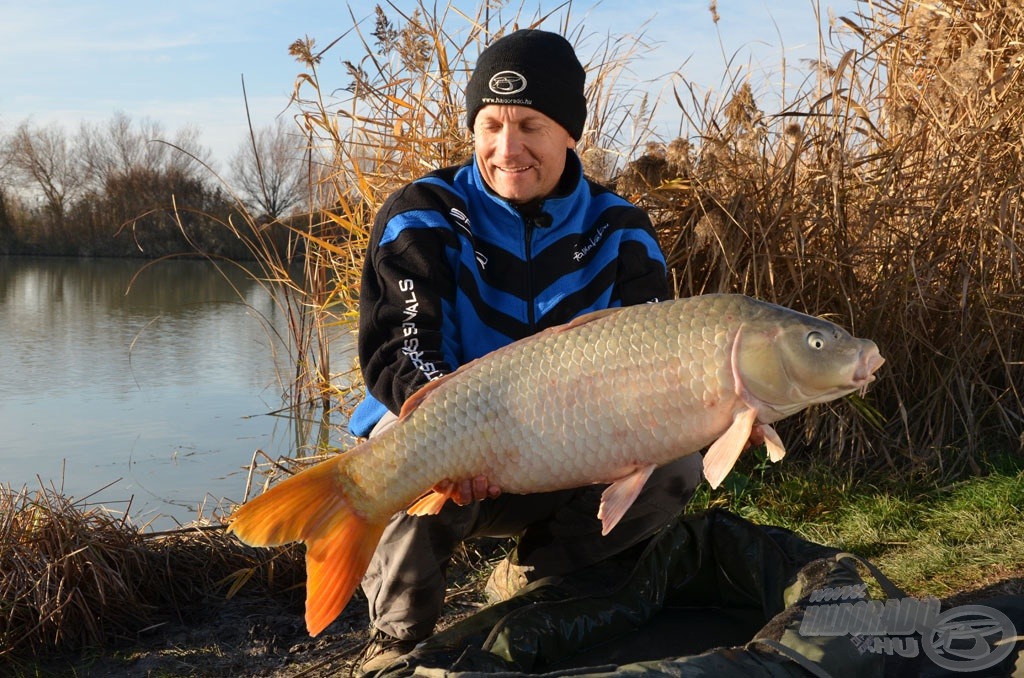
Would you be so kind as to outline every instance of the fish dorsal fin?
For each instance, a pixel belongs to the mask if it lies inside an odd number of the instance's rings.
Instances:
[[[453,372],[438,378],[427,383],[406,399],[399,414],[399,419],[403,419],[420,405],[430,393],[455,375],[469,369],[482,358],[477,358],[461,366]],[[566,323],[549,328],[515,342],[497,350],[504,351],[521,342],[529,341],[549,333],[557,333],[578,327],[612,314],[622,311],[621,306],[616,308],[602,309],[581,315]]]
[[[601,309],[581,315],[564,324],[550,328],[550,331],[563,331],[577,327],[599,319],[623,311],[622,307],[615,307],[613,308]]]

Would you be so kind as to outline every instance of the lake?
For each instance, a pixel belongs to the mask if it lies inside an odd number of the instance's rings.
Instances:
[[[269,291],[233,266],[226,267],[222,276],[209,262],[180,260],[152,264],[131,260],[0,257],[0,482],[15,489],[54,485],[69,497],[104,506],[154,530],[170,529],[204,515],[223,500],[238,501],[244,496],[248,463],[259,448],[274,458],[291,455],[295,436],[289,418],[273,414],[285,405],[279,376],[293,370],[273,330],[284,332],[285,317]],[[351,345],[333,349],[332,361],[351,360]]]

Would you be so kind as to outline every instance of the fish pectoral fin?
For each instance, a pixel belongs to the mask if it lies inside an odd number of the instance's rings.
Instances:
[[[439,513],[449,498],[451,498],[451,494],[447,492],[439,492],[436,490],[430,490],[413,503],[407,510],[407,514],[414,516],[435,515]]]
[[[786,453],[786,451],[781,439],[775,430],[770,425],[762,425],[762,430],[764,434],[764,442],[770,460],[774,463],[780,462]]]
[[[602,536],[607,535],[617,524],[639,495],[651,474],[657,466],[652,464],[644,467],[638,467],[632,472],[614,481],[603,491],[598,512],[598,519],[602,521]]]
[[[732,469],[746,445],[749,439],[757,417],[757,411],[751,407],[742,411],[735,416],[733,422],[724,434],[710,446],[704,458],[703,466],[705,476],[712,488],[717,488]],[[769,435],[766,430],[765,435],[767,441]]]

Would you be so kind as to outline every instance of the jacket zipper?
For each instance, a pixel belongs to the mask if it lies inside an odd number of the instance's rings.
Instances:
[[[525,218],[525,250],[527,270],[527,286],[528,320],[529,331],[531,335],[536,333],[535,300],[535,296],[533,287],[532,254],[532,239],[533,233],[536,227],[536,223],[533,217]]]

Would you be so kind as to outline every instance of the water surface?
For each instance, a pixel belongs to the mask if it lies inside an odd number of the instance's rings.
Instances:
[[[165,261],[140,271],[145,262],[122,260],[0,257],[0,483],[33,490],[43,483],[61,487],[68,496],[87,499],[123,513],[132,499],[130,514],[137,525],[152,521],[152,529],[165,529],[195,518],[200,506],[211,507],[223,498],[239,501],[245,489],[245,469],[258,448],[274,457],[290,454],[294,442],[290,419],[270,415],[284,406],[279,375],[290,370],[275,331],[283,333],[286,321],[268,291],[243,273],[229,267],[227,281],[208,262]]]

